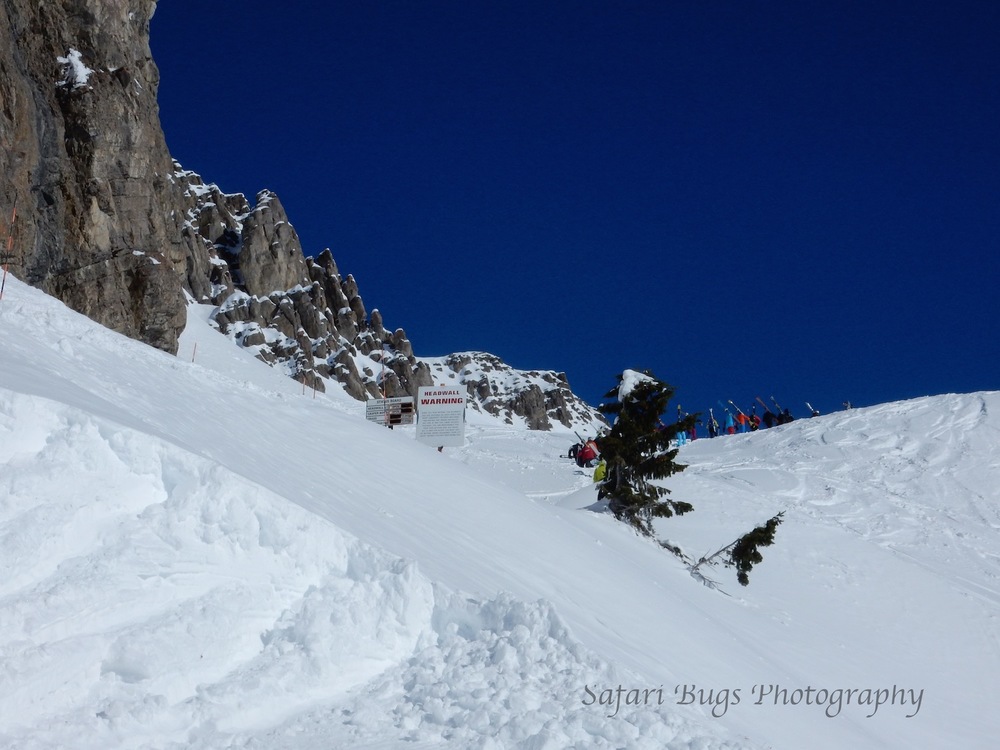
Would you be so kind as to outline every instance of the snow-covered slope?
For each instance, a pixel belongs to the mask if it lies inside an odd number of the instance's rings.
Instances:
[[[781,509],[787,520],[746,590],[726,570],[712,572],[722,590],[700,586],[673,557],[600,511],[589,478],[563,458],[568,437],[502,426],[485,415],[473,415],[466,447],[440,454],[414,442],[410,429],[388,430],[363,422],[363,405],[343,395],[314,396],[210,330],[208,308],[192,307],[179,355],[171,357],[104,330],[11,279],[0,307],[0,461],[0,747],[430,747],[485,748],[652,747],[991,748],[998,726],[992,698],[1000,690],[997,581],[1000,393],[942,397],[834,415],[760,434],[695,442],[680,454],[691,466],[669,486],[697,512],[662,524],[663,534],[695,555],[721,545]],[[777,685],[797,706],[757,700],[757,685]],[[710,705],[683,705],[689,696],[710,698]]]

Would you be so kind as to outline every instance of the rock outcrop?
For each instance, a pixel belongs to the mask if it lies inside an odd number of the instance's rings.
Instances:
[[[16,202],[18,217],[11,269],[21,278],[65,301],[68,305],[111,328],[172,352],[185,319],[181,292],[189,250],[170,215],[179,198],[169,176],[174,169],[159,123],[156,95],[159,76],[148,46],[149,23],[155,4],[147,0],[1,0],[0,5],[0,214],[8,217]]]
[[[462,352],[443,357],[423,360],[428,364],[436,384],[460,383],[466,387],[473,409],[493,415],[508,424],[522,424],[531,430],[551,430],[556,424],[593,433],[607,425],[604,417],[574,394],[569,387],[565,374],[552,371],[527,371],[515,369],[496,356],[485,352]]]
[[[298,237],[277,196],[267,190],[257,194],[254,207],[241,195],[226,195],[216,185],[206,185],[198,175],[177,166],[171,178],[185,197],[183,232],[187,241],[199,250],[187,282],[196,301],[220,306],[214,317],[221,331],[268,363],[282,368],[292,377],[315,389],[325,391],[327,379],[339,382],[351,396],[363,400],[369,397],[415,395],[419,386],[431,384],[428,367],[417,360],[402,328],[387,333],[378,310],[368,313],[354,277],[341,275],[329,249],[312,258],[305,258]]]

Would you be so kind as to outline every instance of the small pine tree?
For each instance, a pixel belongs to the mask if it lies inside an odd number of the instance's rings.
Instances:
[[[783,521],[783,512],[779,512],[762,526],[758,526],[738,539],[732,547],[726,562],[727,566],[734,566],[737,570],[737,578],[740,584],[746,587],[749,583],[748,575],[754,565],[762,562],[763,558],[757,548],[773,545],[777,526]]]
[[[598,410],[614,419],[610,432],[599,441],[602,456],[607,464],[606,478],[599,491],[599,498],[609,498],[609,508],[619,520],[625,520],[646,536],[653,536],[652,520],[657,517],[669,517],[694,510],[690,503],[665,499],[670,490],[650,482],[668,477],[686,468],[675,462],[677,448],[671,449],[670,444],[680,431],[693,429],[699,415],[690,415],[670,425],[665,425],[661,420],[675,389],[646,371],[640,372],[627,370],[618,377],[618,386],[604,395],[608,402],[601,405]]]
[[[758,548],[772,545],[778,525],[782,524],[784,512],[782,511],[767,521],[763,526],[759,526],[709,556],[703,557],[694,565],[690,567],[692,574],[705,580],[699,571],[702,565],[714,565],[717,558],[727,567],[736,567],[738,583],[746,587],[749,583],[749,573],[755,565],[762,562],[763,558]]]

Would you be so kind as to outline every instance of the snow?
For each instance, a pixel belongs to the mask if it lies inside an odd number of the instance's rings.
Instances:
[[[133,256],[142,257],[146,257],[146,252],[138,250],[133,250],[132,253]],[[149,260],[152,265],[160,265],[160,261],[152,257],[148,257]]]
[[[83,62],[81,52],[71,47],[66,56],[56,58],[58,63],[63,66],[64,73],[64,77],[57,85],[64,86],[68,86],[75,89],[87,86],[90,76],[94,71],[86,66]]]
[[[656,382],[649,376],[634,370],[628,369],[622,373],[622,380],[618,389],[618,401],[625,401],[636,387],[645,382]]]
[[[415,442],[412,428],[385,429],[364,421],[364,406],[335,389],[316,397],[220,335],[210,326],[211,307],[192,305],[176,358],[105,330],[11,278],[0,307],[5,349],[0,364],[0,599],[0,746],[24,748],[573,748],[992,748],[1000,723],[993,704],[1000,688],[1000,392],[948,395],[843,412],[758,433],[695,441],[679,452],[689,469],[669,480],[673,498],[693,502],[696,512],[660,522],[659,532],[694,557],[715,550],[782,509],[786,520],[744,589],[729,569],[711,569],[717,589],[697,583],[678,560],[603,512],[589,476],[563,457],[571,438],[508,426],[481,413],[468,423],[466,446],[440,454]]]

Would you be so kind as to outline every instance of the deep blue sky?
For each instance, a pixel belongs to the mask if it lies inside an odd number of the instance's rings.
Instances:
[[[193,3],[162,1],[152,21],[152,50],[161,73],[159,98],[166,141],[175,158],[227,192],[277,191],[309,255],[330,246],[343,274],[354,273],[368,308],[380,308],[388,327],[405,327],[418,356],[472,349],[491,351],[518,368],[564,370],[576,392],[596,404],[623,368],[647,368],[674,385],[683,408],[699,412],[731,397],[745,409],[758,394],[804,415],[806,399],[826,413],[849,399],[858,406],[936,393],[1000,388],[1000,2],[788,2],[479,0]]]

